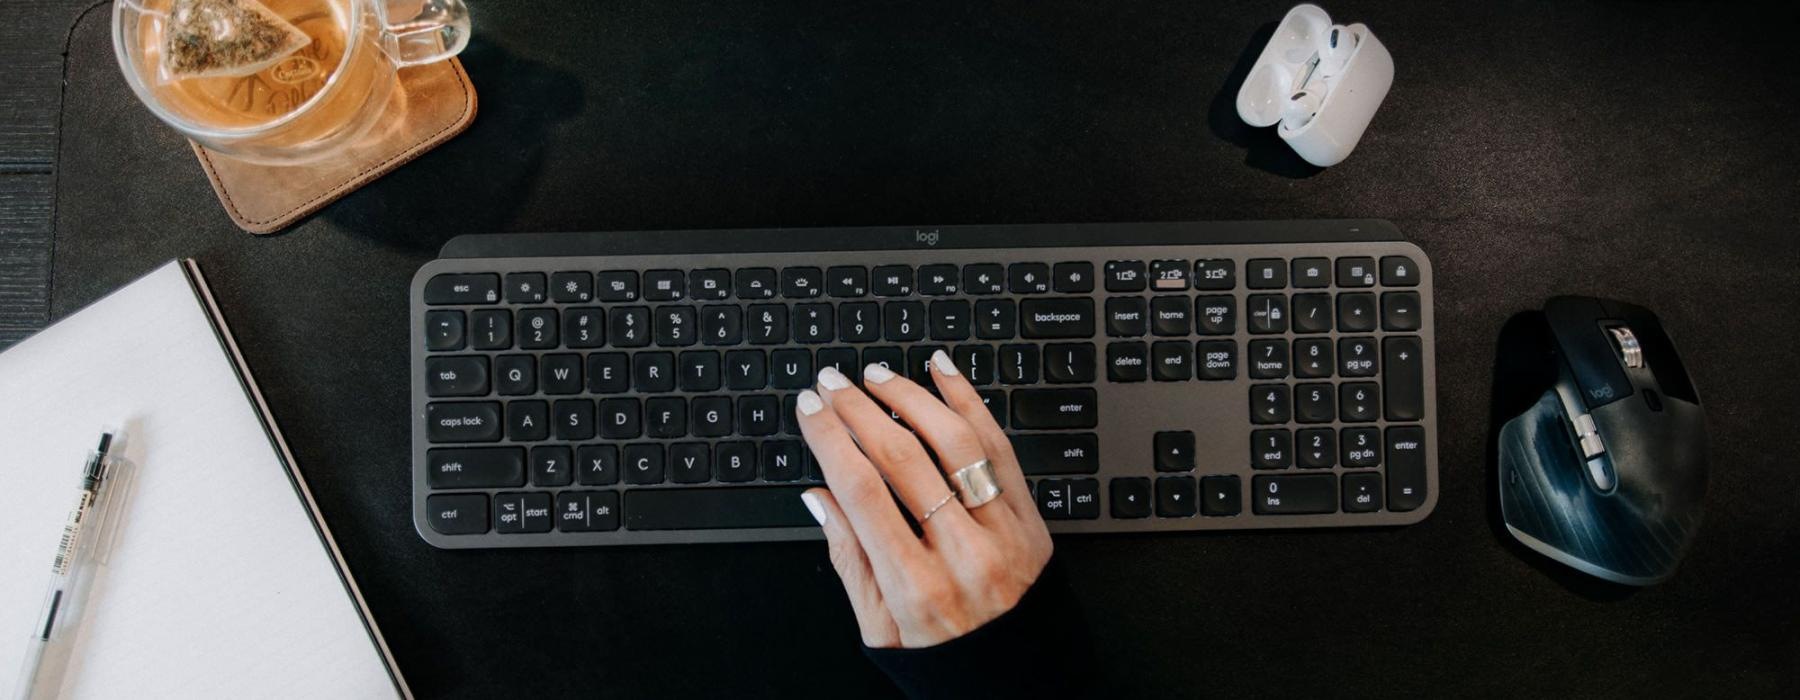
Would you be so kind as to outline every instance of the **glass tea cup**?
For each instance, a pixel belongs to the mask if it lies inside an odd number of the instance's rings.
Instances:
[[[116,57],[131,89],[156,116],[199,144],[237,159],[271,165],[295,165],[323,159],[348,146],[380,120],[398,80],[398,69],[446,60],[466,47],[471,27],[464,0],[114,0],[112,29]],[[215,10],[237,12],[242,2],[255,2],[311,39],[307,44],[251,74],[204,77],[176,77],[164,63],[165,33],[175,27],[171,11],[209,4]],[[191,41],[176,50],[193,51]]]

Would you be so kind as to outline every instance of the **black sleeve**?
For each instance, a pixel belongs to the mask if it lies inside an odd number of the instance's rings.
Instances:
[[[1090,696],[1089,680],[1092,676],[1092,649],[1086,625],[1067,583],[1054,559],[1013,609],[964,636],[930,647],[915,649],[865,649],[865,654],[911,698],[1027,698],[1036,699]]]

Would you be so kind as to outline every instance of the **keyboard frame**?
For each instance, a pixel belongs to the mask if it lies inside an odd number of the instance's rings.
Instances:
[[[1104,362],[1106,336],[1103,309],[1107,296],[1155,296],[1155,291],[1109,293],[1098,279],[1093,293],[1100,324],[1093,339],[1101,360],[1094,386],[1101,393],[1099,434],[1129,426],[1143,433],[1143,463],[1120,466],[1117,455],[1102,448],[1099,473],[1032,478],[1094,478],[1102,485],[1098,520],[1048,520],[1052,534],[1291,529],[1409,525],[1433,513],[1439,497],[1434,275],[1430,258],[1386,220],[1347,220],[922,226],[568,233],[473,234],[454,237],[414,275],[409,289],[412,507],[415,529],[427,543],[442,549],[758,542],[824,539],[817,527],[691,530],[629,530],[511,534],[441,535],[427,524],[426,435],[425,342],[423,318],[428,309],[492,308],[493,304],[426,306],[423,289],[430,278],[442,273],[633,269],[673,269],[900,264],[1094,260],[1097,273],[1105,260],[1229,257],[1239,260],[1236,288],[1228,292],[1187,291],[1183,294],[1233,294],[1240,311],[1234,335],[1189,337],[1233,340],[1239,348],[1238,378],[1226,381],[1149,382],[1119,386],[1106,380]],[[1423,349],[1424,418],[1396,423],[1424,427],[1427,500],[1413,511],[1379,512],[1302,515],[1255,515],[1248,492],[1255,476],[1370,471],[1343,468],[1259,470],[1249,466],[1250,431],[1260,428],[1350,427],[1340,421],[1324,424],[1252,425],[1248,419],[1249,386],[1264,383],[1297,384],[1298,379],[1254,380],[1247,375],[1248,341],[1261,338],[1295,338],[1295,333],[1256,335],[1248,333],[1245,298],[1256,293],[1344,292],[1334,284],[1322,289],[1248,289],[1241,262],[1253,258],[1407,255],[1418,263],[1421,324],[1416,332],[1323,333],[1316,337],[1418,335]],[[1207,476],[1222,474],[1240,476],[1240,515],[1124,520],[1111,517],[1108,482],[1114,477]],[[1209,465],[1202,461],[1191,472],[1155,472],[1150,461],[1150,434],[1157,430],[1194,429],[1203,459],[1210,434],[1200,426],[1218,427],[1245,455],[1241,465]],[[1236,411],[1208,421],[1209,409],[1179,425],[1152,410],[1157,402],[1107,400],[1108,387],[1128,386],[1172,398],[1199,383],[1222,400],[1215,410]],[[615,490],[655,487],[620,485],[447,490],[492,494],[510,491]],[[1104,253],[1021,256],[1020,249],[1089,248]],[[743,260],[743,256],[808,252],[805,261]],[[828,295],[798,301],[780,296],[754,303],[838,302]],[[678,302],[630,302],[644,305],[713,303],[684,298]],[[1353,426],[1386,429],[1391,423],[1382,419]],[[571,265],[571,257],[597,258],[586,265]],[[1384,455],[1379,470],[1386,485],[1388,465]],[[932,299],[915,295],[867,300]],[[1186,246],[1213,246],[1200,256]],[[513,399],[547,398],[538,393]]]

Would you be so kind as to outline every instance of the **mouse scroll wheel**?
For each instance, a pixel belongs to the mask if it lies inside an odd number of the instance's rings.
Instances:
[[[1628,327],[1620,326],[1608,327],[1612,336],[1614,345],[1627,368],[1643,368],[1644,362],[1641,347],[1635,336]]]

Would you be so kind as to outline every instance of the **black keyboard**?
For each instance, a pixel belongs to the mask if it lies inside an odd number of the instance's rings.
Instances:
[[[828,364],[855,379],[869,362],[923,379],[928,356],[941,347],[954,357],[1012,438],[1040,511],[1056,533],[1401,525],[1419,521],[1435,507],[1438,487],[1431,261],[1385,221],[1357,221],[980,226],[684,232],[479,235],[452,239],[412,282],[413,513],[416,528],[430,544],[449,548],[792,540],[822,537],[797,495],[823,482],[793,420],[796,395]]]

